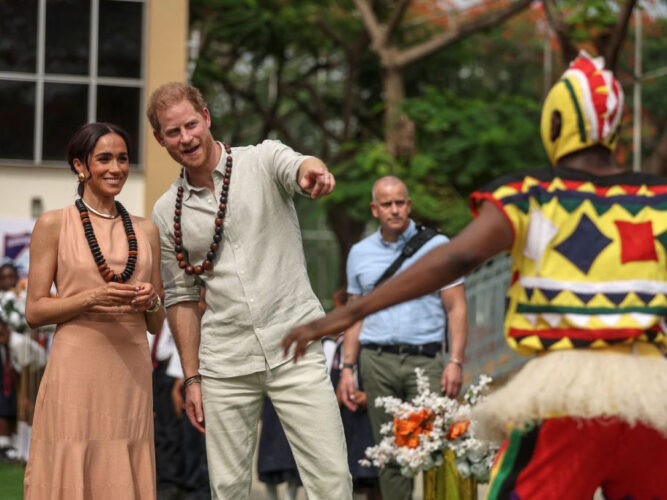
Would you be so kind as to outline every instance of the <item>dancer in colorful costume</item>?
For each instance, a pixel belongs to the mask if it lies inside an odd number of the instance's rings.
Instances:
[[[581,53],[548,94],[542,112],[542,138],[553,167],[506,176],[472,194],[472,206],[476,219],[450,243],[435,249],[416,264],[370,294],[322,319],[292,331],[282,342],[285,348],[295,343],[300,354],[310,340],[341,329],[382,308],[426,294],[468,272],[493,255],[506,250],[512,255],[512,276],[505,325],[506,340],[519,353],[534,356],[512,380],[477,408],[478,435],[507,437],[494,467],[488,498],[520,500],[590,499],[599,486],[608,499],[667,499],[667,398],[663,393],[667,383],[667,360],[662,356],[667,330],[667,180],[646,174],[626,172],[613,164],[612,152],[616,144],[623,103],[622,88],[602,60]]]

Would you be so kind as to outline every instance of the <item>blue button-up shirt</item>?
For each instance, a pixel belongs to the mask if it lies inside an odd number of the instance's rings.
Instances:
[[[446,318],[440,291],[388,308],[371,315],[364,319],[360,337],[360,343],[395,344],[411,344],[415,345],[443,341],[446,323]],[[411,220],[409,226],[396,242],[388,242],[383,239],[380,229],[352,247],[348,257],[347,270],[348,294],[364,295],[373,289],[376,282],[390,265],[397,259],[404,246],[417,232],[415,222]],[[396,274],[407,268],[432,249],[449,241],[444,235],[436,235],[427,242],[411,257],[405,260]],[[464,281],[460,279],[442,288],[444,289],[459,285]]]

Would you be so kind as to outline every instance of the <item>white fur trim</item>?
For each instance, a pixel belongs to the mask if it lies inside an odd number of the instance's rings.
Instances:
[[[509,426],[520,426],[548,418],[569,416],[578,418],[615,417],[632,424],[639,421],[667,435],[667,397],[664,392],[667,385],[667,361],[664,357],[581,349],[548,352],[529,361],[507,384],[490,395],[488,399],[474,408],[472,418],[475,423],[475,432],[478,436],[499,441],[505,438]]]

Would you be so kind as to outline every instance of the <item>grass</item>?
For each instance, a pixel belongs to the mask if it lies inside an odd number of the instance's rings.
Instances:
[[[0,497],[4,500],[23,500],[23,486],[24,466],[9,464],[0,464]]]

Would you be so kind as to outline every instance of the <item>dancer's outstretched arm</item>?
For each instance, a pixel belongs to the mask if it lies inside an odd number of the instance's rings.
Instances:
[[[447,243],[435,248],[414,264],[367,295],[343,307],[337,308],[325,317],[294,329],[283,339],[282,345],[286,354],[291,345],[295,343],[295,361],[304,353],[308,343],[323,336],[344,330],[356,322],[377,311],[405,301],[417,298],[437,290],[446,284],[466,274],[489,258],[505,250],[510,250],[513,240],[513,231],[509,222],[498,208],[490,202],[484,202],[481,207],[479,216],[456,237]]]

